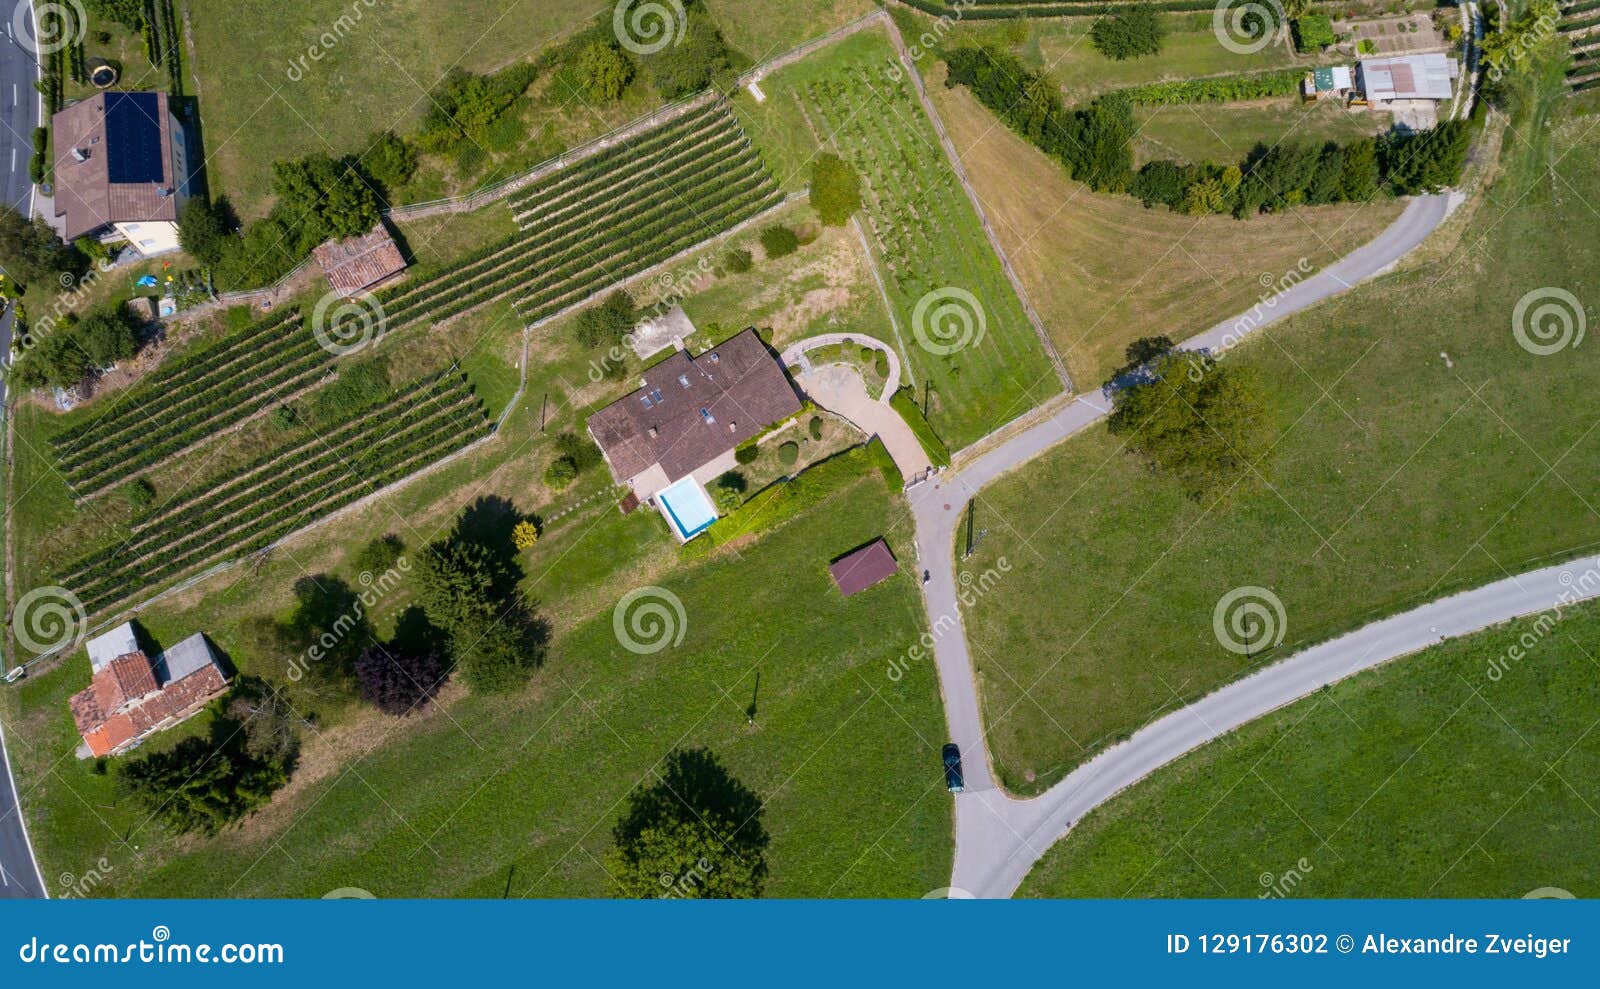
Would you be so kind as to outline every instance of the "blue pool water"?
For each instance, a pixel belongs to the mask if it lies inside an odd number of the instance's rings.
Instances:
[[[656,497],[664,512],[680,539],[687,541],[707,529],[719,517],[713,504],[701,485],[692,477],[686,477],[657,493]]]

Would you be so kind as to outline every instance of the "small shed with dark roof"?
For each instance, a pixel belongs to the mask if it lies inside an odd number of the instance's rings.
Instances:
[[[313,249],[313,257],[326,275],[334,292],[341,297],[348,297],[387,281],[404,271],[407,265],[398,247],[382,221],[366,234],[342,240],[329,240]]]
[[[872,542],[837,559],[829,567],[830,573],[842,594],[847,597],[851,596],[887,580],[898,572],[898,563],[884,540],[880,537]]]

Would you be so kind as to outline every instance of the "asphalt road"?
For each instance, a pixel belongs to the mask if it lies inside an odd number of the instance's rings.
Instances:
[[[26,213],[31,213],[33,187],[27,170],[32,151],[32,134],[39,121],[40,103],[34,84],[38,72],[33,54],[17,42],[15,23],[18,10],[28,7],[26,0],[22,3],[0,3],[7,37],[0,45],[0,195],[9,204]],[[40,898],[47,895],[26,833],[5,746],[3,726],[0,726],[0,898]],[[0,318],[0,356],[9,356],[14,314],[9,306]],[[0,411],[6,400],[4,379],[0,375]],[[30,17],[27,29],[32,30]]]
[[[958,796],[954,886],[980,896],[1009,896],[1034,862],[1082,813],[1184,752],[1330,681],[1295,673],[1273,673],[1266,688],[1251,693],[1225,712],[1238,718],[1212,717],[1209,734],[1192,712],[1206,710],[1211,697],[1178,712],[1106,752],[1040,797],[1026,801],[1015,800],[996,788],[984,737],[978,694],[958,600],[953,535],[967,504],[985,485],[1108,415],[1111,402],[1099,392],[1083,395],[1018,430],[976,458],[907,491],[916,523],[918,559],[931,578],[923,589],[951,737],[962,749],[966,791]],[[1372,241],[1332,265],[1304,279],[1284,279],[1283,288],[1237,317],[1224,321],[1183,343],[1182,347],[1220,353],[1261,328],[1339,294],[1387,270],[1418,245],[1448,216],[1454,203],[1450,195],[1413,198],[1400,217]],[[1524,612],[1512,611],[1476,626],[1481,627]],[[1184,730],[1168,723],[1186,718]]]

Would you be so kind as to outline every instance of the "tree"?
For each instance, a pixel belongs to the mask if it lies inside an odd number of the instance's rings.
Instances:
[[[1121,60],[1159,53],[1165,31],[1158,14],[1149,7],[1139,6],[1124,9],[1096,20],[1090,32],[1092,45],[1103,55],[1114,60]]]
[[[1115,383],[1145,369],[1151,363],[1171,352],[1176,346],[1170,337],[1163,335],[1140,337],[1125,347],[1125,364],[1112,373],[1109,382]]]
[[[138,320],[126,305],[111,303],[93,309],[82,315],[73,328],[73,332],[91,367],[96,369],[108,367],[133,356],[138,350]]]
[[[359,166],[366,176],[383,188],[387,198],[411,179],[418,166],[418,155],[416,149],[388,129],[368,136],[365,149],[358,158]]]
[[[305,245],[306,250],[325,239],[342,239],[367,233],[379,224],[380,210],[376,194],[351,159],[337,160],[325,154],[313,154],[300,159],[274,162],[272,187],[289,222],[300,227],[297,244]]]
[[[544,481],[547,486],[557,490],[563,489],[573,482],[578,475],[578,468],[572,458],[567,456],[557,456],[548,466],[544,476]]]
[[[184,251],[204,266],[211,267],[220,264],[229,247],[228,218],[224,208],[200,197],[195,197],[185,204],[179,218],[178,233],[180,243]]]
[[[795,252],[799,246],[798,237],[792,229],[782,225],[773,225],[761,229],[760,240],[767,257],[771,259],[783,257]]]
[[[375,577],[386,572],[395,566],[404,552],[405,544],[399,536],[391,533],[372,539],[356,552],[353,558],[353,564],[358,573],[367,573]]]
[[[842,226],[848,223],[852,215],[861,208],[860,178],[852,167],[836,155],[824,152],[813,159],[809,201],[824,224],[830,226]]]
[[[743,502],[748,483],[743,474],[736,470],[731,470],[717,477],[712,488],[712,496],[718,510],[721,514],[726,514],[734,510]]]
[[[356,677],[360,697],[385,713],[397,716],[409,714],[421,708],[434,698],[448,677],[449,663],[439,643],[420,647],[391,642],[387,644],[372,644],[363,649],[356,661]]]
[[[669,752],[658,783],[631,792],[627,809],[612,831],[616,846],[605,855],[607,868],[629,897],[646,898],[759,898],[768,872],[764,858],[769,839],[761,823],[762,800],[727,772],[713,754],[703,748]]]
[[[1342,166],[1339,184],[1339,196],[1342,201],[1363,203],[1369,200],[1377,193],[1379,178],[1377,144],[1376,138],[1363,138],[1345,145],[1342,150]]]
[[[523,606],[515,590],[522,574],[510,546],[490,547],[469,531],[465,515],[453,533],[425,549],[417,563],[417,594],[429,619],[448,636],[451,654],[467,685],[475,691],[499,692],[519,687],[543,658],[546,635],[543,624],[535,620]]]
[[[620,99],[634,76],[635,65],[617,46],[596,40],[586,45],[580,53],[578,60],[578,76],[584,88],[592,99],[603,102],[611,102]]]
[[[1156,360],[1148,380],[1117,391],[1108,425],[1113,435],[1125,437],[1129,449],[1159,471],[1172,475],[1187,495],[1196,501],[1231,489],[1266,472],[1260,461],[1270,449],[1271,427],[1263,392],[1252,370],[1215,361],[1193,352],[1173,352]]]
[[[83,267],[83,260],[76,250],[60,241],[51,227],[40,217],[28,218],[10,205],[0,206],[0,265],[14,282],[27,283],[49,279],[62,272],[78,273]]]
[[[753,254],[747,250],[735,248],[727,251],[723,256],[723,266],[728,272],[736,274],[748,272],[753,268]]]
[[[681,36],[660,50],[644,56],[642,60],[652,83],[661,96],[669,100],[677,99],[707,88],[717,76],[729,69],[729,52],[715,22],[699,0],[689,0],[683,4],[685,11]],[[674,24],[667,29],[675,32],[678,25]]]
[[[291,771],[299,752],[298,727],[306,720],[297,714],[279,690],[258,677],[241,677],[230,693],[225,712],[228,719],[238,726],[244,754],[256,762],[283,768],[286,774]]]
[[[245,678],[232,690],[212,724],[210,737],[189,736],[166,751],[154,751],[126,760],[119,769],[116,786],[145,812],[180,833],[196,831],[212,835],[268,801],[292,771],[298,748],[297,725],[300,721],[272,687],[257,679]]]

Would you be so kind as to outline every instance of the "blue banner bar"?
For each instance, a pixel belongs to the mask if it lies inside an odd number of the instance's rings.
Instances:
[[[1258,976],[1292,978],[1302,985],[1411,984],[1447,977],[1455,984],[1503,984],[1507,978],[1594,980],[1600,936],[1600,905],[1593,901],[1073,901],[749,902],[351,901],[68,901],[0,903],[0,985],[173,986],[183,984],[285,984],[285,979],[417,982],[504,974],[527,986],[571,980],[583,985],[729,985],[914,984],[912,980],[967,978],[986,988],[1004,984],[1129,986],[1169,977],[1177,985],[1229,983]]]

